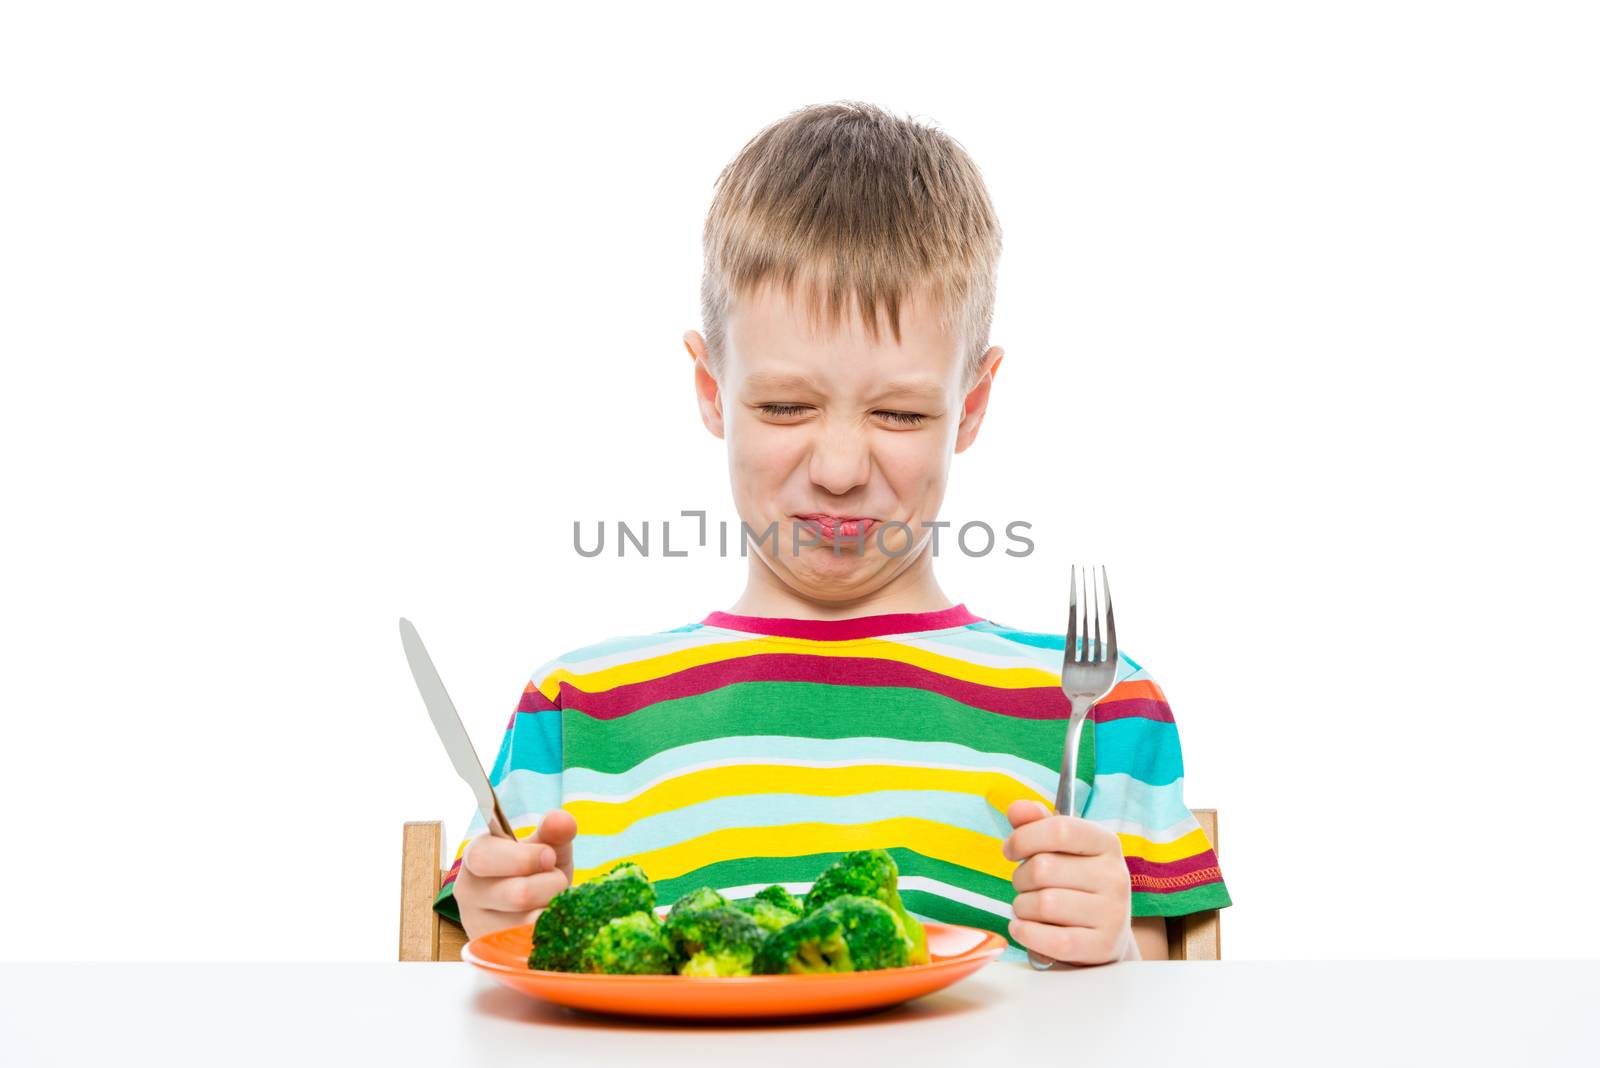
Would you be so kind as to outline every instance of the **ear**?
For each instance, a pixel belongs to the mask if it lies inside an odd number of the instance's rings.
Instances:
[[[696,331],[690,330],[685,333],[683,341],[690,357],[694,362],[695,391],[702,421],[714,436],[720,439],[724,437],[722,398],[719,383],[711,372],[708,351],[704,338]]]
[[[1003,348],[996,346],[987,351],[976,383],[963,400],[962,414],[954,450],[959,453],[965,450],[975,439],[987,407],[994,378],[1004,354]]]

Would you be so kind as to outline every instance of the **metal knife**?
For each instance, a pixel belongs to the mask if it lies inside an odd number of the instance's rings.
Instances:
[[[405,617],[399,620],[402,641],[410,669],[434,727],[459,777],[471,787],[490,833],[500,837],[516,839],[452,702],[414,626]]]

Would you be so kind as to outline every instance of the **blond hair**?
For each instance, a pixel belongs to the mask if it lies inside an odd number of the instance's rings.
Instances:
[[[1002,232],[977,166],[958,142],[938,129],[861,102],[847,101],[808,106],[791,113],[755,135],[719,175],[703,232],[702,322],[712,374],[720,378],[725,362],[726,320],[732,301],[774,281],[792,298],[798,288],[813,320],[824,310],[830,327],[837,328],[853,294],[859,316],[874,340],[879,339],[878,307],[884,307],[896,343],[900,342],[900,308],[912,296],[925,291],[938,308],[943,327],[962,341],[963,392],[976,382],[991,325]]]

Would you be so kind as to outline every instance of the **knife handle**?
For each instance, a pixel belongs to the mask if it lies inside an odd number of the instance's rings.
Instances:
[[[513,841],[517,840],[515,833],[509,821],[505,816],[499,802],[498,797],[491,788],[491,796],[493,800],[493,807],[492,812],[484,813],[490,834],[497,837],[507,838]]]

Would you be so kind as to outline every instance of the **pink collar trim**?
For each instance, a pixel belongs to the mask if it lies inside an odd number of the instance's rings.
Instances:
[[[819,640],[846,640],[935,630],[968,625],[983,620],[967,609],[964,603],[945,609],[923,612],[874,614],[852,618],[826,620],[740,615],[714,610],[701,621],[703,625],[764,635]]]

